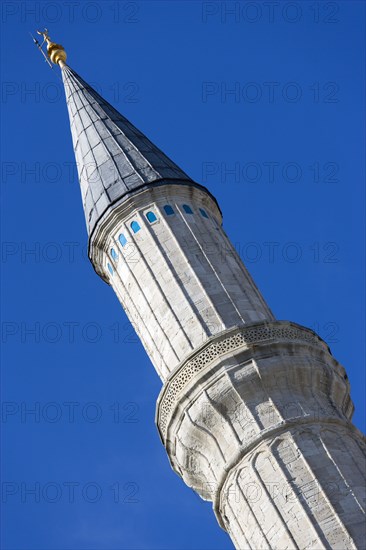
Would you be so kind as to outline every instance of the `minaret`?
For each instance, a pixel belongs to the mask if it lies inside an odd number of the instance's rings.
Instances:
[[[362,435],[351,422],[353,411],[349,384],[345,370],[332,355],[326,343],[311,330],[288,321],[277,321],[257,288],[223,229],[221,212],[216,200],[206,188],[195,182],[107,102],[67,65],[65,49],[51,41],[47,33],[43,33],[51,60],[61,66],[89,239],[89,257],[97,273],[112,287],[136,330],[163,384],[157,403],[156,423],[172,467],[203,499],[211,501],[219,523],[229,534],[237,549],[348,549],[362,549],[365,544],[365,442]]]

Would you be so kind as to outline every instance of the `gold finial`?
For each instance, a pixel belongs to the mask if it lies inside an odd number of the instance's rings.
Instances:
[[[47,29],[45,27],[44,31],[37,30],[37,34],[41,35],[47,44],[47,50],[48,56],[54,64],[59,64],[61,68],[62,68],[66,61],[67,55],[62,45],[52,42],[49,36]]]

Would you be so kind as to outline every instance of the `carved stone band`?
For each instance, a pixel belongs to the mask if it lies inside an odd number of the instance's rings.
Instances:
[[[325,352],[330,352],[329,347],[314,331],[292,322],[284,321],[276,321],[251,324],[244,327],[235,327],[212,337],[199,348],[175,369],[163,387],[157,400],[156,421],[161,437],[165,440],[169,420],[177,403],[179,396],[191,379],[219,357],[232,352],[240,348],[249,348],[259,343],[278,341],[300,341],[317,345],[323,348]]]

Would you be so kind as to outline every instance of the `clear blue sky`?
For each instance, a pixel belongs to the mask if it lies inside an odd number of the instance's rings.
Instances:
[[[161,383],[111,289],[97,277],[85,256],[87,237],[76,175],[67,110],[57,68],[49,70],[27,34],[41,26],[48,27],[52,38],[66,47],[69,65],[77,71],[196,180],[205,184],[218,199],[224,214],[224,226],[276,316],[315,328],[329,344],[336,358],[347,368],[356,407],[355,424],[363,429],[364,377],[363,257],[364,245],[364,2],[299,2],[272,4],[273,10],[264,2],[119,2],[106,0],[102,2],[2,2],[2,109],[3,113],[2,212],[2,321],[3,443],[4,526],[2,544],[3,550],[231,550],[230,538],[218,527],[209,503],[202,502],[171,470],[154,424],[155,404]]]

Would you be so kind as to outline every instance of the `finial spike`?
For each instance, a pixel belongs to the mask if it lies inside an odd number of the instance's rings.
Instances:
[[[43,50],[42,48],[44,41],[41,45],[40,42],[32,35],[33,34],[29,32],[29,33],[32,38],[34,43],[39,50],[42,54],[45,60],[51,69],[53,68],[51,63],[46,54]],[[38,31],[37,32],[38,34]]]
[[[48,64],[53,67],[48,58],[55,64],[59,64],[61,68],[65,65],[67,55],[62,45],[52,42],[50,37],[48,33],[48,29],[44,27],[44,31],[36,30],[37,34],[43,36],[43,40],[42,44],[32,36],[34,42],[40,50],[45,58]],[[42,47],[45,42],[47,43],[47,56],[45,53],[42,48]]]

